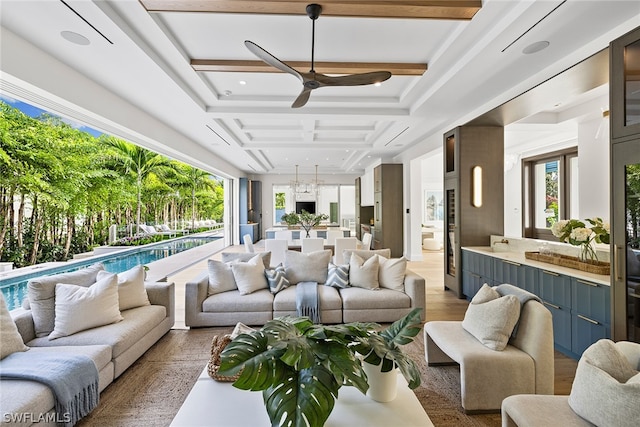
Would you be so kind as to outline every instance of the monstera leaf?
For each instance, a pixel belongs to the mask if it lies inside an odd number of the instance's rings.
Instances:
[[[219,373],[225,375],[240,373],[233,385],[243,390],[262,391],[266,409],[273,426],[282,425],[320,427],[324,425],[335,404],[339,388],[344,385],[355,386],[364,394],[369,387],[360,362],[355,353],[353,344],[364,338],[378,325],[371,323],[357,323],[331,326],[315,325],[307,318],[292,318],[284,317],[267,322],[261,330],[238,336],[221,352]]]

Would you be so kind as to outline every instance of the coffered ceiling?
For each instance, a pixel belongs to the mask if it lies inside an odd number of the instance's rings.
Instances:
[[[291,105],[301,91],[301,82],[260,62],[243,44],[248,39],[299,71],[310,71],[312,22],[304,11],[308,1],[290,0],[128,0],[106,1],[72,0],[2,0],[0,6],[2,31],[0,91],[16,97],[224,176],[251,174],[293,173],[295,165],[318,165],[321,174],[358,174],[375,161],[397,159],[410,152],[418,155],[437,148],[443,127],[460,124],[500,103],[608,46],[610,40],[640,24],[640,2],[623,0],[601,1],[572,0],[398,1],[319,0],[324,12],[315,23],[315,63],[317,71],[333,75],[388,70],[394,75],[379,86],[325,87],[313,91],[306,106],[292,110]],[[549,47],[532,55],[522,50],[539,41],[549,41]]]

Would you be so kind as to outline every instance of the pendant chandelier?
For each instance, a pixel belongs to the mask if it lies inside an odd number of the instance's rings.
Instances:
[[[295,165],[296,169],[295,176],[295,181],[292,182],[290,186],[294,195],[296,199],[309,199],[313,198],[314,200],[317,198],[319,181],[318,180],[318,165],[315,165],[315,180],[308,182],[300,181],[298,177],[298,171],[299,165]]]

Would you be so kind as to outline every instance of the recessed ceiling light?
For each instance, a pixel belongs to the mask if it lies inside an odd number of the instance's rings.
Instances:
[[[232,95],[232,91],[228,90],[225,90],[223,93],[223,95],[227,97]]]
[[[90,43],[89,39],[82,35],[71,31],[63,31],[59,34],[66,40],[72,43],[79,45],[89,45]]]
[[[240,80],[239,83],[241,85],[246,85],[247,83],[246,81],[242,80]]]
[[[533,43],[525,47],[522,51],[523,54],[531,54],[536,53],[548,47],[551,44],[547,41],[540,41]]]

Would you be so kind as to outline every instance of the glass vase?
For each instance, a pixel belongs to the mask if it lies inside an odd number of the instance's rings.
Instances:
[[[581,249],[580,260],[584,262],[591,263],[597,260],[597,255],[593,246],[593,240],[591,239],[581,245]]]

